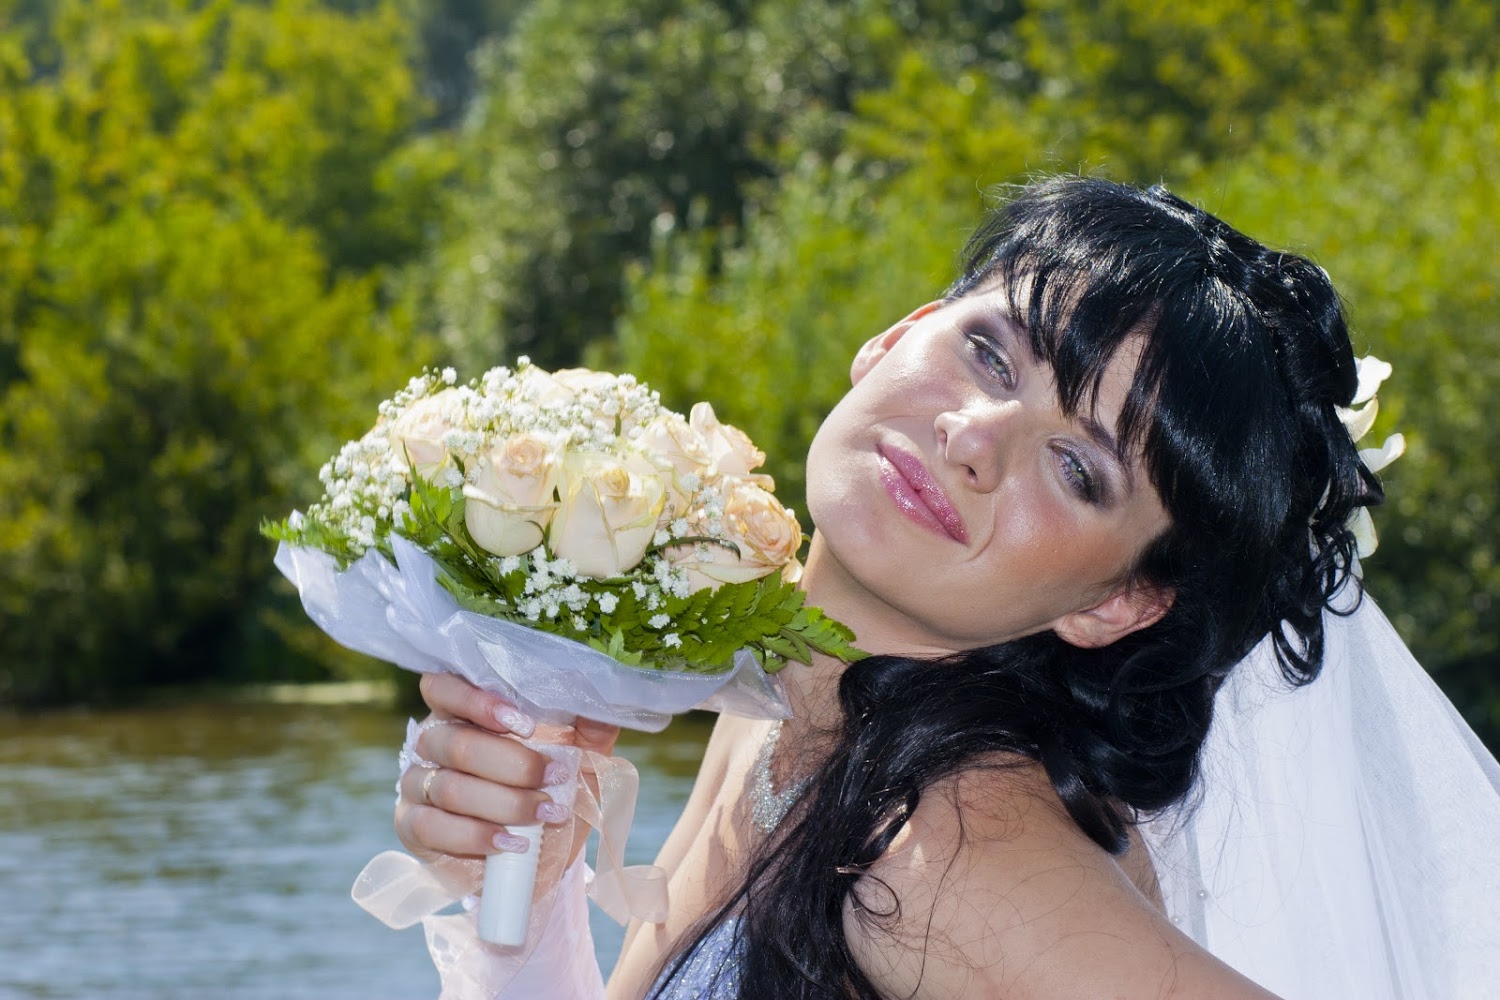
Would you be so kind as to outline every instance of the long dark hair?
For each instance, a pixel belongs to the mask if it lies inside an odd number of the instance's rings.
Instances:
[[[854,885],[890,845],[931,784],[1002,753],[1039,761],[1075,823],[1097,843],[1116,854],[1126,849],[1129,823],[1184,798],[1193,784],[1217,689],[1231,666],[1269,634],[1285,676],[1294,684],[1311,680],[1321,667],[1323,611],[1349,576],[1355,542],[1345,524],[1356,507],[1379,501],[1379,489],[1336,415],[1355,395],[1356,369],[1340,301],[1324,271],[1302,257],[1270,250],[1159,187],[1142,190],[1096,179],[1067,177],[1031,184],[997,210],[972,239],[950,299],[998,286],[1007,289],[1036,355],[1051,365],[1065,413],[1091,408],[1106,365],[1125,340],[1146,331],[1145,345],[1120,420],[1120,440],[1138,448],[1172,524],[1146,547],[1133,572],[1135,580],[1171,590],[1176,599],[1161,620],[1102,649],[1080,649],[1047,632],[933,661],[879,654],[848,667],[839,685],[843,721],[833,749],[786,823],[753,856],[745,882],[703,928],[739,914],[741,997],[874,999],[880,995],[853,959],[843,931],[846,909],[863,907]]]

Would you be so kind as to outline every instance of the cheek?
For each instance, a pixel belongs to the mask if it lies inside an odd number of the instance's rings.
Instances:
[[[808,516],[819,530],[861,523],[860,510],[869,505],[869,497],[862,494],[858,453],[850,439],[851,430],[834,412],[820,427],[809,448],[806,465],[805,499]]]
[[[1133,563],[1136,547],[1127,529],[1119,524],[1100,525],[1080,516],[1067,500],[1053,496],[1045,483],[1018,484],[1002,505],[1003,514],[989,543],[985,569],[1000,586],[1016,592],[1017,600],[1041,614],[1055,616],[1095,604],[1101,590],[1119,579]]]

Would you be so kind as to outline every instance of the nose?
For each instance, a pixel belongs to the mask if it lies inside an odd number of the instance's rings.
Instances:
[[[989,399],[940,413],[935,422],[939,451],[949,464],[960,471],[970,488],[986,494],[998,488],[1004,476],[1008,448],[1007,443],[1020,409],[1019,401]]]

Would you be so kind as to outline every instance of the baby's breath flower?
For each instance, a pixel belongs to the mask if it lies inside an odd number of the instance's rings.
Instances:
[[[682,641],[678,633],[672,632],[663,636],[662,643],[665,647],[672,648],[676,648],[682,646]]]
[[[671,623],[671,617],[665,614],[657,614],[649,619],[648,624],[652,629],[660,629],[665,627]]]
[[[618,605],[619,598],[614,594],[608,592],[597,595],[597,602],[600,610],[605,614],[612,614]]]

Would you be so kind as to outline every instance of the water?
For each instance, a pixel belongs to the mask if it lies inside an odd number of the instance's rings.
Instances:
[[[207,704],[177,707],[0,719],[0,998],[76,998],[80,1000],[299,1000],[414,1000],[438,995],[420,928],[393,932],[357,908],[347,895],[354,876],[372,855],[400,847],[391,829],[395,752],[403,738],[405,719],[379,707],[341,705]],[[708,733],[709,719],[689,716],[655,737],[626,733],[619,749],[642,770],[642,789],[627,864],[651,860],[684,804]],[[595,912],[596,951],[607,970],[618,952],[622,930]]]

